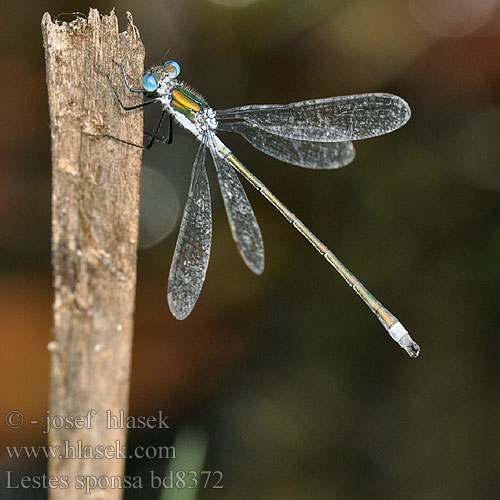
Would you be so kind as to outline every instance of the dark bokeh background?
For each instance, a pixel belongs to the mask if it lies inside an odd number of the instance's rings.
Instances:
[[[232,241],[216,182],[212,182],[215,238],[206,283],[193,315],[181,323],[172,318],[166,303],[166,282],[178,227],[158,246],[140,253],[131,406],[134,415],[151,415],[161,409],[179,429],[195,422],[209,437],[205,469],[224,472],[224,489],[200,491],[201,499],[388,499],[497,499],[500,491],[499,460],[498,336],[500,332],[500,142],[500,13],[498,0],[337,0],[286,1],[282,0],[167,0],[140,2],[93,2],[105,14],[114,5],[125,29],[125,10],[131,10],[146,47],[148,64],[174,58],[182,65],[182,77],[202,92],[215,109],[251,103],[277,103],[361,92],[384,91],[404,96],[414,111],[409,124],[393,134],[359,143],[355,163],[337,171],[311,171],[285,165],[252,149],[242,139],[227,137],[228,146],[323,240],[410,331],[423,350],[419,359],[411,360],[390,339],[363,303],[276,211],[251,188],[246,189],[262,228],[266,249],[266,271],[258,278],[245,269]],[[2,2],[2,55],[0,148],[0,363],[2,416],[11,409],[20,409],[30,418],[42,418],[47,407],[48,351],[51,322],[50,209],[50,150],[45,72],[40,26],[43,12],[89,11],[83,2]],[[185,201],[196,145],[184,131],[176,129],[174,146],[156,148],[144,160],[165,175],[181,208]],[[9,433],[0,425],[1,443],[38,445],[44,442],[38,428]],[[2,467],[21,476],[44,472],[42,460],[7,460],[2,449]],[[131,434],[131,446],[172,443],[173,431]],[[0,498],[46,498],[42,489],[6,490],[2,471]],[[130,462],[127,473],[148,476],[150,469],[165,470],[165,461]],[[129,490],[125,498],[156,498],[157,492]]]

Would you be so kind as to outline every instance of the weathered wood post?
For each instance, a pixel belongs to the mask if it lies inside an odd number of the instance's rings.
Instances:
[[[94,138],[91,134],[107,133],[142,145],[143,124],[142,111],[126,113],[122,111],[110,89],[108,80],[94,68],[96,64],[112,74],[128,104],[141,103],[141,97],[127,93],[119,68],[112,62],[113,58],[123,63],[130,75],[142,75],[144,64],[144,48],[129,13],[127,31],[120,33],[114,12],[104,17],[92,8],[88,18],[78,17],[70,23],[53,21],[48,13],[43,16],[42,25],[46,62],[52,148],[52,254],[55,292],[53,338],[49,345],[51,360],[50,416],[53,425],[48,437],[50,446],[59,446],[61,458],[50,458],[49,475],[59,479],[67,477],[68,488],[50,488],[49,497],[54,500],[83,498],[114,499],[122,498],[122,490],[107,487],[106,482],[122,476],[124,469],[123,449],[126,443],[126,429],[107,429],[107,413],[127,415],[136,281],[136,254],[138,239],[140,177],[142,150],[119,143],[108,138]],[[99,450],[107,450],[106,458],[95,458]],[[86,495],[85,486],[96,488]],[[101,478],[98,483],[86,478]]]

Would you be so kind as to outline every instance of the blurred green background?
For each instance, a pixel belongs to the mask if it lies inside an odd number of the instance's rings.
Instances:
[[[182,78],[200,91],[215,109],[254,103],[280,103],[337,95],[379,91],[395,93],[409,101],[414,115],[403,130],[357,144],[355,163],[337,171],[313,171],[285,165],[251,148],[242,138],[223,136],[236,155],[290,207],[403,323],[423,350],[414,361],[392,342],[378,322],[348,286],[257,192],[245,185],[262,230],[266,248],[266,271],[258,278],[245,268],[233,243],[211,165],[214,229],[211,263],[200,299],[191,316],[181,323],[171,316],[166,301],[166,283],[179,223],[162,243],[139,254],[131,407],[133,415],[154,415],[161,409],[175,428],[167,432],[131,432],[129,446],[171,444],[176,429],[195,423],[209,435],[205,470],[222,470],[224,488],[200,490],[200,499],[490,499],[500,497],[499,453],[500,213],[500,2],[496,0],[308,0],[167,0],[138,2],[92,2],[104,14],[114,6],[125,30],[125,10],[131,10],[146,48],[146,65],[174,59],[181,63]],[[50,252],[50,143],[44,61],[40,25],[43,12],[89,12],[86,2],[3,2],[0,38],[2,56],[0,147],[0,308],[2,415],[15,408],[32,418],[43,418],[47,407],[48,354],[45,346],[50,338],[52,296]],[[185,203],[196,144],[184,131],[176,127],[173,146],[160,146],[143,157],[146,164],[160,171],[171,184],[171,207]],[[15,470],[17,475],[43,473],[43,460],[9,460],[2,449],[1,499],[45,499],[43,489],[6,489],[4,470]],[[37,445],[45,444],[38,428],[9,433],[2,423],[1,443]],[[166,461],[143,460],[127,464],[127,474],[148,476],[150,470],[164,471]],[[158,490],[127,490],[125,499],[157,498]],[[150,130],[157,115],[146,116]]]

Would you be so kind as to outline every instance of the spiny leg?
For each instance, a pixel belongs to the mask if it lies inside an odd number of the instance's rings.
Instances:
[[[121,68],[125,83],[126,84],[129,91],[137,93],[144,93],[142,94],[149,93],[144,89],[138,88],[140,89],[133,88],[131,84],[130,84],[123,64],[113,59],[113,62],[119,66]]]
[[[138,148],[145,150],[147,149],[147,148],[141,145],[133,143],[129,141],[124,140],[111,135],[112,134],[108,134],[104,133],[106,134],[87,134],[91,137],[106,137],[114,140],[121,143]]]
[[[154,98],[148,101],[144,101],[144,102],[137,105],[132,106],[128,106],[124,105],[114,83],[112,79],[110,74],[102,69],[95,63],[95,67],[102,75],[106,76],[115,95],[119,103],[124,110],[128,111],[143,107],[158,101]],[[133,92],[139,91],[139,89],[131,89],[129,86],[129,90]],[[128,84],[128,81],[125,82]]]
[[[169,134],[167,142],[169,145],[173,143],[173,116],[171,115],[169,115]]]
[[[161,116],[157,126],[154,133],[144,132],[144,136],[145,135],[151,138],[147,146],[144,146],[127,141],[116,137],[109,134],[89,134],[89,136],[94,137],[107,137],[112,139],[118,142],[142,149],[147,150],[151,149],[155,142],[159,142],[170,145],[173,141],[173,119],[171,115],[169,115],[169,134],[168,139],[158,135],[159,130],[165,115],[165,110]]]
[[[144,133],[152,138],[146,147],[116,137],[109,134],[89,134],[90,136],[97,137],[108,137],[121,143],[146,150],[151,148],[155,141],[165,142],[164,138],[159,138],[157,135],[162,123],[166,111],[163,111],[154,133],[155,134]],[[127,111],[143,107],[158,101],[154,99],[149,100],[134,106],[125,106],[122,101],[113,81],[110,74],[102,69],[96,64],[95,66],[97,70],[105,76],[106,76],[117,99],[122,108]],[[134,89],[129,82],[125,70],[124,65],[113,59],[113,62],[121,68],[124,79],[128,89],[132,92],[143,93],[147,92],[143,89]],[[172,118],[170,115],[170,126],[168,143],[172,143]]]
[[[159,130],[163,121],[166,111],[163,111],[161,115],[160,119],[153,134],[145,132],[145,136],[146,135],[151,138],[148,144],[144,149],[150,149],[155,141],[160,142],[164,144],[172,144],[173,140],[173,119],[172,115],[169,115],[169,132],[168,139],[158,135]]]

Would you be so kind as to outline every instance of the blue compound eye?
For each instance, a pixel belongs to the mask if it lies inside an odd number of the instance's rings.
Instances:
[[[176,61],[170,60],[171,61],[166,61],[163,65],[165,71],[171,79],[172,78],[176,78],[180,73],[180,66]]]
[[[157,90],[158,84],[156,79],[152,73],[146,73],[143,78],[143,88],[148,92],[154,92]]]

